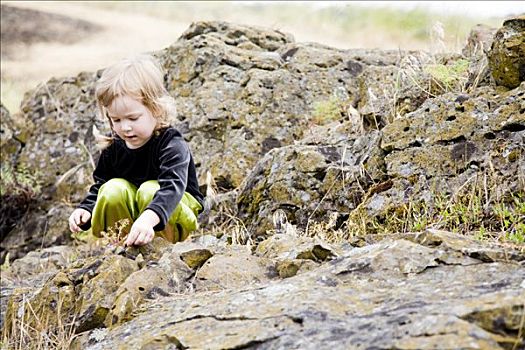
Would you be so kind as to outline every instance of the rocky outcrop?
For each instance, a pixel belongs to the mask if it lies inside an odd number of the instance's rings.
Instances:
[[[318,239],[279,234],[261,242],[254,254],[245,246],[233,246],[205,236],[173,246],[163,244],[160,238],[147,250],[119,249],[79,259],[67,268],[47,275],[47,281],[40,278],[40,287],[12,289],[6,319],[6,330],[15,331],[11,322],[13,312],[27,313],[26,325],[31,325],[36,317],[29,317],[31,308],[41,319],[48,319],[50,332],[62,322],[72,321],[73,314],[77,335],[72,348],[97,349],[121,347],[141,349],[149,346],[217,349],[262,346],[266,348],[314,348],[328,345],[336,349],[352,347],[357,349],[374,347],[403,349],[445,347],[452,349],[471,347],[482,349],[506,349],[525,345],[521,339],[525,272],[522,265],[525,254],[499,246],[482,244],[444,231],[429,230],[421,233],[401,235],[361,248],[338,244],[328,244]],[[186,252],[200,257],[203,250],[210,252],[201,267],[192,268],[180,258]],[[39,279],[25,274],[28,281]]]
[[[523,347],[524,254],[518,245],[491,244],[429,227],[453,228],[463,232],[497,231],[498,237],[522,244],[522,213],[525,183],[525,82],[510,89],[491,85],[490,79],[472,77],[468,63],[481,63],[480,53],[434,56],[432,68],[424,55],[375,50],[339,50],[316,44],[295,43],[291,36],[278,31],[218,22],[205,22],[193,24],[175,44],[155,54],[167,70],[166,84],[178,103],[179,117],[172,121],[186,136],[196,158],[201,184],[209,171],[221,191],[211,211],[201,218],[205,234],[174,246],[159,238],[139,249],[108,245],[105,250],[95,246],[50,248],[20,257],[34,247],[65,244],[69,238],[66,219],[71,208],[58,200],[79,201],[90,182],[90,172],[97,157],[93,133],[108,131],[104,121],[96,117],[92,88],[100,72],[52,80],[29,93],[21,108],[27,124],[16,165],[29,168],[42,184],[42,194],[36,210],[1,243],[16,259],[2,274],[2,311],[5,333],[15,343],[28,344],[19,338],[21,322],[29,329],[37,329],[45,319],[47,335],[63,331],[66,324],[76,335],[73,348],[85,349],[126,348],[320,348],[450,348],[509,349]],[[462,196],[469,201],[454,209],[463,216],[450,218],[450,207]],[[506,36],[496,35],[491,51],[493,56]],[[46,268],[31,265],[45,258]],[[2,137],[2,149],[12,139]],[[428,90],[417,83],[428,82]]]
[[[257,161],[271,150],[296,143],[340,122],[346,125],[346,129],[337,131],[338,137],[355,139],[355,133],[368,128],[382,127],[390,117],[392,103],[386,96],[399,97],[406,106],[399,115],[410,112],[424,100],[419,89],[416,97],[410,98],[410,91],[400,94],[391,91],[395,83],[391,75],[396,73],[400,55],[398,51],[358,50],[339,50],[316,44],[297,44],[290,35],[268,29],[217,22],[200,22],[191,26],[176,43],[164,50],[155,53],[167,71],[166,82],[170,93],[176,98],[178,106],[178,120],[172,120],[173,124],[185,134],[194,154],[201,184],[205,184],[205,176],[209,171],[221,192],[237,188],[253,168]],[[32,231],[32,237],[43,237],[45,224],[36,227],[37,233],[29,222],[41,221],[57,203],[79,203],[91,183],[91,172],[99,156],[93,135],[95,128],[104,133],[108,131],[106,121],[96,115],[93,87],[101,71],[94,73],[84,72],[75,77],[53,79],[28,93],[22,104],[20,119],[28,122],[23,128],[24,144],[17,161],[17,167],[29,169],[40,185],[42,190],[30,216],[11,233],[15,236],[24,236],[20,232]],[[12,243],[6,242],[4,246],[5,251],[15,249]],[[388,84],[373,78],[387,76]],[[67,236],[67,228],[64,223],[62,234]]]
[[[64,203],[79,202],[92,182],[92,171],[96,157],[97,151],[93,134],[93,125],[104,131],[104,122],[96,118],[93,102],[93,85],[97,75],[89,73],[81,73],[75,78],[53,79],[39,86],[22,102],[20,115],[15,118],[18,123],[13,129],[12,137],[4,139],[2,135],[2,159],[7,151],[13,160],[12,172],[15,182],[8,187],[7,195],[14,198],[1,203],[11,202],[2,217],[15,219],[17,225],[5,223],[5,240],[3,234],[0,251],[0,261],[4,261],[7,252],[10,252],[11,259],[18,258],[30,251],[40,247],[45,247],[70,241],[66,220],[72,208]],[[16,145],[16,152],[13,151],[11,145]],[[4,128],[4,118],[2,118],[2,128]],[[2,161],[2,170],[6,166]],[[21,190],[23,198],[19,198]],[[6,129],[11,124],[6,123]],[[3,176],[3,181],[8,178]]]
[[[525,81],[525,14],[521,16],[509,19],[504,22],[502,27],[495,34],[491,49],[488,55],[491,71],[494,78],[497,84],[512,89],[517,87],[521,82]]]
[[[426,201],[430,207],[437,194],[449,196],[455,193],[474,177],[482,177],[490,170],[491,193],[500,198],[516,195],[523,192],[525,181],[524,143],[525,131],[525,84],[511,91],[499,93],[488,87],[471,94],[448,93],[427,101],[418,109],[392,121],[380,132],[371,132],[352,140],[347,136],[345,142],[313,146],[300,145],[284,147],[271,151],[261,159],[241,187],[238,199],[238,214],[254,234],[262,234],[272,228],[272,214],[279,209],[285,211],[288,222],[305,229],[310,221],[329,221],[331,217],[335,219],[334,229],[340,227],[358,206],[365,209],[367,218],[384,217],[388,212],[411,202]]]
[[[520,188],[513,178],[521,179],[523,123],[519,116],[523,111],[523,87],[507,93],[487,86],[480,88],[472,81],[470,91],[446,93],[438,89],[427,91],[413,81],[428,82],[427,59],[415,52],[399,52],[372,50],[339,50],[316,44],[295,43],[290,35],[261,28],[218,22],[199,22],[191,26],[175,44],[156,54],[167,71],[166,80],[169,91],[176,97],[179,113],[178,120],[171,120],[186,136],[194,153],[201,184],[205,183],[205,173],[210,172],[221,192],[236,189],[220,197],[217,213],[202,217],[202,224],[219,224],[233,214],[246,221],[254,236],[271,229],[272,213],[278,209],[284,210],[290,223],[305,228],[310,221],[335,220],[334,228],[340,228],[357,207],[379,216],[412,198],[429,198],[429,185],[434,183],[451,194],[476,172],[494,168],[504,177],[493,179],[504,187],[508,180],[514,183],[509,192]],[[91,172],[98,156],[93,134],[94,128],[107,133],[106,122],[97,117],[93,94],[94,84],[100,73],[80,73],[77,77],[53,79],[28,94],[22,105],[23,118],[28,122],[18,133],[25,146],[19,149],[18,167],[30,169],[42,187],[41,199],[23,225],[16,227],[12,238],[3,243],[4,251],[13,250],[22,239],[26,248],[11,256],[18,257],[43,242],[36,237],[49,237],[41,228],[54,226],[47,221],[58,200],[78,204],[91,182]],[[457,54],[433,58],[446,70],[463,58]],[[44,245],[68,241],[67,228],[64,224]],[[482,154],[508,141],[499,158]],[[2,144],[13,143],[13,138],[3,137]],[[504,44],[497,38],[493,47]]]
[[[167,82],[169,90],[177,99],[179,106],[180,127],[190,140],[202,179],[206,171],[210,171],[221,189],[233,189],[239,186],[258,160],[272,149],[294,144],[306,136],[309,129],[321,124],[348,119],[348,108],[362,110],[368,126],[377,127],[367,120],[373,110],[370,94],[394,96],[394,75],[403,53],[368,50],[339,50],[316,44],[295,43],[291,36],[267,29],[212,22],[194,23],[176,43],[158,55],[168,71]],[[382,105],[381,115],[376,116],[382,126],[391,111]],[[412,100],[422,102],[419,90]],[[399,94],[399,101],[413,94]],[[376,104],[386,104],[386,99],[381,98]],[[380,80],[384,78],[388,80],[388,85]],[[413,110],[411,105],[403,113]]]
[[[24,216],[30,209],[32,203],[40,193],[40,185],[30,169],[24,167],[17,164],[17,161],[27,139],[27,135],[24,131],[24,121],[16,116],[12,116],[2,103],[0,105],[1,120],[0,135],[0,156],[1,160],[0,169],[1,173],[0,178],[0,244],[0,261],[3,262],[8,250],[4,244],[4,240],[8,235],[20,222]],[[16,259],[19,250],[11,251],[11,257]],[[35,249],[38,245],[31,248]]]
[[[94,102],[94,84],[98,76],[96,73],[81,73],[77,77],[53,79],[44,84],[39,85],[28,98],[24,99],[21,106],[21,113],[30,123],[25,131],[28,135],[27,141],[19,157],[18,165],[32,169],[43,185],[43,195],[48,201],[69,200],[76,202],[84,198],[82,193],[90,184],[94,160],[92,154],[96,155],[97,151],[93,134],[93,126],[103,131],[107,129],[103,120],[97,118]]]

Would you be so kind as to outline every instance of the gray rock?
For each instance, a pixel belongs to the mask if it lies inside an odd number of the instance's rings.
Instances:
[[[168,297],[124,325],[112,329],[97,343],[87,345],[87,349],[102,349],[118,346],[134,349],[160,344],[165,347],[220,349],[257,346],[269,349],[314,349],[328,346],[335,349],[396,348],[410,348],[427,349],[445,347],[451,349],[476,348],[504,349],[509,344],[524,345],[517,337],[523,306],[524,291],[521,286],[525,277],[525,271],[522,266],[509,262],[484,263],[461,254],[457,264],[448,264],[438,259],[445,253],[441,248],[426,247],[403,240],[393,240],[362,248],[356,248],[314,270],[281,280],[251,286],[247,285],[212,293],[202,292],[183,298]],[[202,337],[203,332],[209,336]]]
[[[521,15],[504,21],[503,26],[496,32],[488,57],[492,75],[498,85],[504,86],[508,88],[513,89],[520,85],[525,79],[525,15]]]

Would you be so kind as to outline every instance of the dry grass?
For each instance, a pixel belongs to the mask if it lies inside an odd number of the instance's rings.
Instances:
[[[525,249],[525,192],[511,193],[501,193],[497,187],[498,179],[485,173],[480,173],[473,176],[452,194],[446,194],[436,189],[432,190],[431,200],[426,201],[416,198],[411,198],[379,215],[375,216],[370,216],[364,206],[360,206],[352,212],[347,223],[347,237],[362,236],[369,234],[386,234],[416,232],[430,228],[451,231],[459,234],[472,236],[481,241],[489,241],[514,245],[520,249]]]
[[[75,316],[68,322],[63,321],[69,319],[71,315],[64,314],[62,308],[62,300],[58,297],[55,316],[57,321],[56,324],[51,321],[49,315],[45,318],[43,313],[39,310],[35,310],[31,302],[27,299],[25,295],[22,295],[22,299],[17,305],[17,312],[10,315],[10,319],[3,321],[7,323],[3,326],[0,345],[0,349],[18,350],[27,349],[37,350],[58,349],[62,350],[70,349],[72,341],[76,338],[74,325],[75,321]]]

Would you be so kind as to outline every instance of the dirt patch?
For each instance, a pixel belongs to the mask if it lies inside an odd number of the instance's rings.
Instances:
[[[57,14],[48,13],[40,11],[9,6],[1,5],[1,51],[1,57],[12,59],[16,57],[16,54],[21,45],[29,46],[40,42],[53,42],[67,44],[71,44],[84,38],[89,35],[99,32],[102,28],[95,24],[85,21]]]

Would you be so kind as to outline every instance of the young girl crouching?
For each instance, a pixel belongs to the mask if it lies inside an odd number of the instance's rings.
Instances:
[[[197,216],[202,211],[204,196],[200,193],[192,154],[181,133],[169,125],[167,117],[175,113],[175,102],[164,87],[162,70],[151,56],[139,56],[132,59],[126,59],[104,70],[96,88],[96,99],[100,111],[109,121],[113,136],[103,138],[104,147],[93,174],[94,182],[85,198],[69,217],[69,228],[74,233],[91,228],[94,236],[100,237],[102,231],[106,231],[122,219],[129,219],[132,225],[127,227],[126,245],[143,245],[152,241],[156,233],[172,242],[182,241],[188,237],[189,233],[198,227]]]

